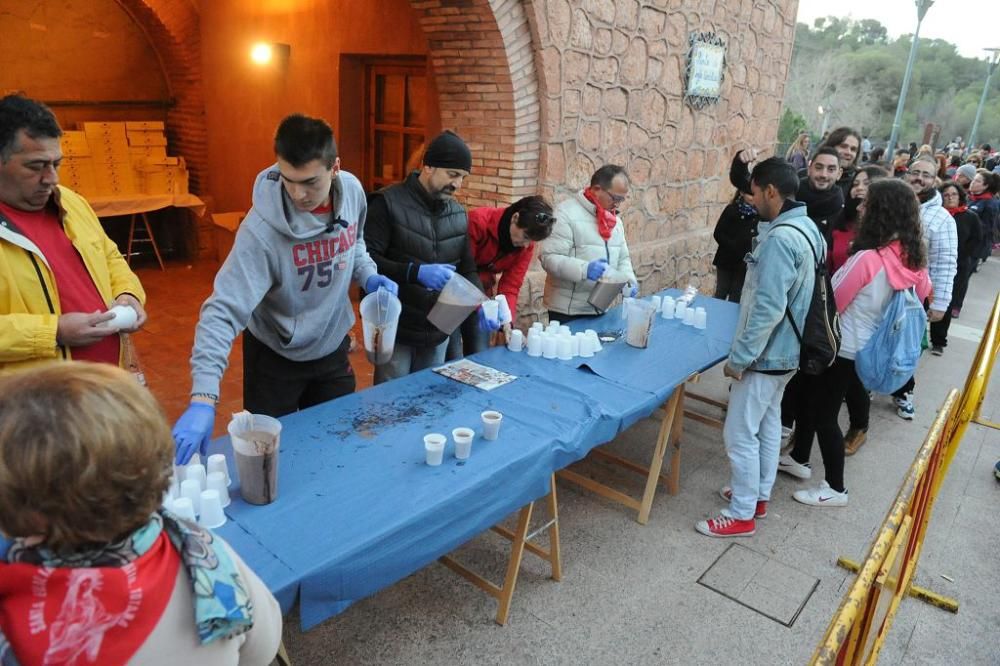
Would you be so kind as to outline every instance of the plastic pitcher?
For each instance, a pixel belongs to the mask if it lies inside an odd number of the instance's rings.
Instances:
[[[362,320],[364,346],[368,360],[376,365],[387,363],[390,359],[394,350],[394,343],[399,319],[401,312],[401,303],[397,297],[381,286],[377,291],[366,295],[360,303],[360,312]]]
[[[473,284],[458,273],[453,273],[440,293],[436,302],[427,317],[430,322],[445,334],[450,335],[472,312],[477,307],[489,299]]]
[[[655,309],[652,302],[637,299],[630,301],[627,312],[627,320],[626,343],[631,346],[639,348],[647,348],[649,337],[655,315]]]
[[[277,499],[278,489],[277,484],[278,456],[282,424],[277,419],[267,416],[244,412],[233,415],[233,420],[227,425],[233,448],[237,471],[240,483],[240,493],[246,502],[259,505],[268,504]]]

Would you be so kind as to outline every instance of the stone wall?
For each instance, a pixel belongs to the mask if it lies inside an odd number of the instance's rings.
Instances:
[[[734,190],[728,181],[728,166],[734,152],[748,145],[770,148],[775,141],[793,41],[798,0],[536,0],[527,3],[539,80],[542,114],[539,189],[558,202],[570,191],[586,186],[593,171],[605,162],[624,165],[632,176],[632,194],[623,212],[626,234],[643,294],[691,282],[705,291],[715,285],[711,262],[715,247],[710,232]],[[683,101],[689,32],[715,31],[727,44],[725,79],[719,103],[697,111]],[[534,270],[521,296],[525,313],[540,312],[544,273]]]

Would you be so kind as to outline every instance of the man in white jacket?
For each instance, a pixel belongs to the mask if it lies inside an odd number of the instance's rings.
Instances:
[[[941,320],[950,304],[954,279],[957,269],[958,238],[955,220],[942,206],[941,196],[935,186],[938,166],[928,155],[917,159],[910,164],[906,177],[908,183],[915,193],[920,203],[921,226],[928,251],[928,269],[933,290],[927,313],[931,323]],[[913,420],[915,413],[913,401],[915,382],[912,378],[893,395],[898,416],[906,420]]]
[[[539,257],[542,267],[547,273],[544,294],[544,303],[549,312],[549,318],[564,322],[601,313],[587,301],[597,281],[611,268],[632,286],[631,295],[638,293],[638,284],[631,262],[622,222],[618,212],[629,193],[629,176],[623,167],[609,164],[601,167],[592,175],[589,187],[572,195],[557,206],[555,213],[556,220],[551,236],[541,244]]]

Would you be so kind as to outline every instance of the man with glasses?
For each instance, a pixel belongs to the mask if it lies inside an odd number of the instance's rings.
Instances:
[[[353,280],[370,292],[383,287],[396,294],[397,284],[379,273],[365,246],[363,232],[367,209],[365,195],[358,179],[341,168],[331,128],[324,120],[297,114],[286,117],[277,128],[274,144],[277,161],[257,175],[252,194],[253,206],[237,231],[233,248],[216,276],[213,293],[201,308],[191,360],[193,382],[190,406],[173,427],[178,463],[185,464],[195,452],[204,453],[214,425],[216,403],[234,338],[243,331],[243,408],[255,413],[278,417],[351,393],[355,388],[355,377],[348,358],[349,332],[355,321],[347,289]]]
[[[575,193],[558,205],[555,213],[556,221],[550,237],[541,244],[540,262],[547,275],[544,292],[544,303],[551,318],[564,323],[580,317],[601,314],[587,301],[597,281],[608,271],[614,269],[617,279],[628,282],[632,296],[638,293],[638,283],[632,265],[619,211],[628,197],[630,184],[628,175],[623,167],[611,164],[599,168],[592,176],[589,187]]]
[[[52,111],[44,104],[17,94],[0,98],[0,373],[58,360],[70,359],[119,364],[122,358],[119,329],[107,324],[115,316],[107,311],[113,305],[128,305],[138,313],[135,324],[121,332],[137,331],[146,321],[142,286],[84,198],[59,184],[58,170],[62,159],[60,140],[62,132]]]
[[[931,323],[941,321],[951,302],[954,278],[957,271],[958,245],[957,227],[954,218],[942,207],[942,198],[936,187],[938,165],[930,156],[918,158],[910,164],[905,178],[920,202],[920,212],[923,235],[928,247],[928,268],[933,289],[927,315]],[[916,414],[913,402],[915,383],[913,377],[893,395],[898,415],[905,420],[912,420]]]

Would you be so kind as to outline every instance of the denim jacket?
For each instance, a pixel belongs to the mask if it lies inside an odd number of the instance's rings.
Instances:
[[[746,257],[747,273],[741,297],[739,321],[728,363],[735,370],[790,370],[798,368],[800,344],[785,314],[787,305],[801,333],[811,300],[815,276],[815,263],[813,250],[802,235],[793,229],[776,227],[783,224],[792,225],[802,230],[811,241],[821,260],[825,261],[826,244],[816,225],[806,214],[806,205],[788,200],[783,210],[772,222],[760,222],[754,248]]]

